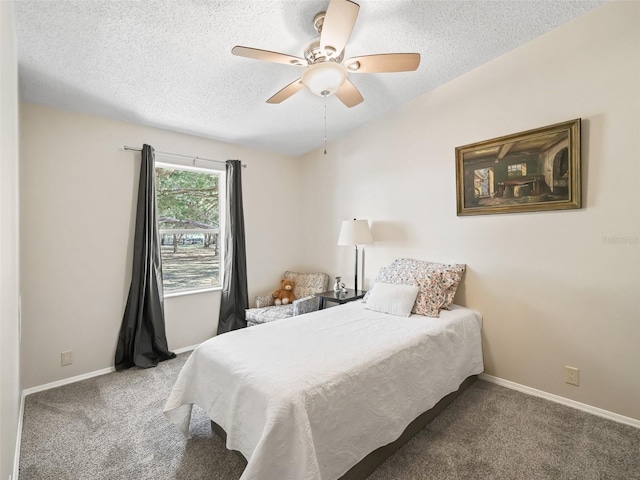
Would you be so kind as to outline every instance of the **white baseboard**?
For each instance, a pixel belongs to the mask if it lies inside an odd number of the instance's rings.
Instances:
[[[114,366],[63,379],[23,390],[23,397],[35,393],[58,387],[102,375],[116,371]],[[175,353],[180,354],[195,349],[200,344],[198,344],[178,349],[172,351]]]
[[[23,390],[23,395],[26,396],[35,393],[55,388],[87,379],[113,372],[115,371],[115,367],[109,367],[103,369],[67,378],[45,384],[28,388]]]
[[[176,354],[180,354],[185,352],[194,350],[200,344],[197,344],[186,347],[184,347],[182,348],[173,350],[174,353]]]
[[[640,420],[618,414],[586,404],[553,394],[539,390],[510,381],[483,373],[479,375],[479,379],[527,394],[538,397],[573,408],[601,417],[620,423],[626,424],[640,429]]]
[[[11,477],[12,480],[18,480],[19,468],[20,456],[21,442],[21,438],[23,423],[25,400],[25,395],[24,390],[21,396],[19,415],[17,428],[15,448],[14,458],[13,473]]]

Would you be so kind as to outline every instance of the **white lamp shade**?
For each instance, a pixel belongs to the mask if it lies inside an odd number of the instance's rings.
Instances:
[[[303,72],[301,78],[302,83],[310,89],[316,96],[322,96],[325,91],[330,95],[336,92],[346,79],[347,75],[346,67],[341,64],[334,62],[321,62],[323,63],[313,64],[307,67]]]
[[[360,245],[373,244],[374,242],[367,220],[346,220],[348,221],[343,221],[337,245]]]

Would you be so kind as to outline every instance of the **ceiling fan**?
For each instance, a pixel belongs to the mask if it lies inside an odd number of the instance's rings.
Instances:
[[[349,108],[362,103],[363,98],[359,91],[347,77],[349,73],[376,73],[414,71],[418,68],[420,61],[420,53],[394,53],[369,55],[350,58],[343,61],[346,45],[355,24],[360,6],[349,0],[331,0],[326,11],[316,14],[313,20],[313,24],[318,36],[308,42],[304,49],[304,58],[298,57],[276,52],[241,46],[236,46],[231,50],[234,55],[281,64],[291,65],[304,68],[301,77],[283,88],[266,101],[275,105],[287,99],[306,86],[316,95],[324,97],[334,94]]]

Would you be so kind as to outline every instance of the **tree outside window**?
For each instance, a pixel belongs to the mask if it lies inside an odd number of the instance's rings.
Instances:
[[[219,222],[220,200],[219,192],[220,176],[216,171],[196,171],[164,166],[156,168],[156,191],[158,224],[160,235],[163,270],[163,284],[165,293],[195,290],[214,287],[221,285],[220,271],[220,226]]]

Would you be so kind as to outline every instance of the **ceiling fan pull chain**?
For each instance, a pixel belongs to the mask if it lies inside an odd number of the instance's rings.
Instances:
[[[326,156],[327,152],[326,148],[327,140],[327,99],[328,93],[325,89],[325,91],[321,92],[324,98],[324,153]]]

